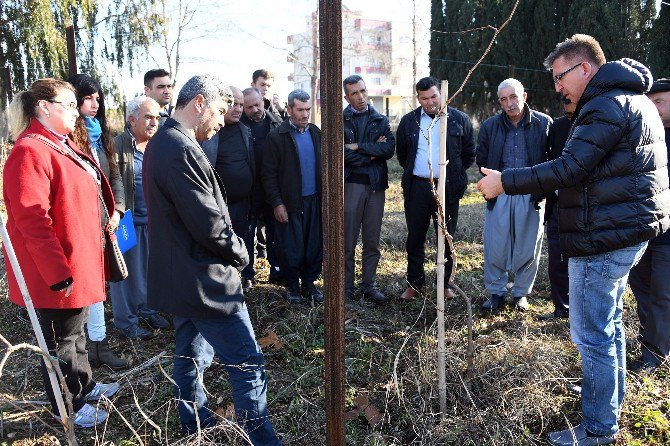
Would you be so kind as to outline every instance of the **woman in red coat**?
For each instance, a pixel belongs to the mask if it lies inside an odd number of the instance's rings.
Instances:
[[[74,89],[67,83],[51,79],[41,79],[32,84],[29,90],[18,94],[8,109],[10,136],[16,141],[3,169],[3,192],[8,215],[7,227],[50,352],[58,358],[72,400],[76,426],[91,427],[105,420],[108,412],[98,410],[86,402],[113,395],[118,389],[118,383],[104,384],[93,381],[85,345],[84,324],[87,319],[88,306],[105,299],[105,277],[103,229],[110,217],[103,212],[102,196],[108,209],[114,210],[114,201],[110,187],[94,161],[80,151],[67,135],[73,131],[78,113]],[[11,300],[19,306],[24,304],[15,276],[5,254]],[[58,412],[44,363],[42,369],[47,392],[55,413]]]

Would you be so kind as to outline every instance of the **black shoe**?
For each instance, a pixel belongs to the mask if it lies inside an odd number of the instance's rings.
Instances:
[[[272,268],[271,266],[270,273],[268,279],[268,283],[276,285],[282,286],[286,285],[282,274],[279,270],[278,268]]]
[[[254,287],[255,281],[252,279],[244,279],[242,282],[242,287],[243,291],[245,294],[251,291]]]
[[[504,302],[504,296],[495,294],[492,294],[489,299],[486,300],[482,306],[482,310],[485,311],[493,312],[499,309]]]
[[[138,325],[134,325],[124,329],[119,329],[121,336],[131,339],[138,340],[147,340],[152,338],[155,336],[155,332],[147,330],[143,328]]]
[[[527,311],[529,308],[529,304],[525,295],[520,297],[515,297],[513,303],[513,308],[516,310],[523,311]]]
[[[567,319],[569,318],[569,314],[570,313],[557,311],[556,310],[553,312],[541,315],[537,317],[537,320],[542,321],[548,321],[556,319]]]
[[[658,368],[658,364],[655,363],[644,358],[639,358],[632,361],[628,367],[627,366],[628,371],[634,372],[638,374],[649,374],[654,373],[657,368]]]
[[[103,365],[105,365],[114,371],[124,370],[128,368],[129,364],[127,360],[115,354],[110,348],[108,342],[108,338],[106,338],[101,341],[91,341],[88,347],[88,357],[91,367],[97,368]]]
[[[170,322],[159,314],[158,313],[154,313],[147,316],[139,316],[139,319],[145,322],[151,327],[155,329],[166,329],[170,328]]]
[[[315,283],[311,283],[307,285],[302,289],[303,294],[308,298],[312,306],[317,305],[323,303],[324,299],[322,292],[313,284]]]
[[[550,444],[556,446],[595,446],[616,443],[616,434],[599,436],[593,434],[589,432],[580,424],[580,425],[562,431],[550,432],[548,438]]]
[[[296,288],[289,288],[290,289],[287,289],[286,298],[290,304],[297,304],[301,302],[301,295],[298,289]]]
[[[376,288],[371,288],[363,293],[364,298],[373,302],[377,304],[381,304],[387,302],[389,298]]]

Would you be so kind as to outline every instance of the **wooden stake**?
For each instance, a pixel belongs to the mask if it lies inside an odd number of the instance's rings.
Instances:
[[[445,343],[445,299],[444,295],[445,279],[445,236],[443,228],[446,228],[445,202],[446,190],[446,171],[447,161],[446,157],[447,143],[447,113],[448,81],[443,80],[441,86],[440,129],[439,162],[438,196],[441,204],[438,208],[438,223],[439,227],[437,237],[437,335],[438,346],[437,350],[438,362],[438,386],[441,417],[444,418],[446,414],[446,376]]]
[[[322,161],[323,195],[322,199],[325,300],[324,320],[325,326],[325,362],[326,440],[328,446],[345,446],[345,431],[344,408],[345,398],[344,335],[344,252],[342,240],[344,240],[343,129],[341,89],[342,75],[342,7],[341,0],[319,0],[319,50],[321,66],[320,75],[322,139]]]

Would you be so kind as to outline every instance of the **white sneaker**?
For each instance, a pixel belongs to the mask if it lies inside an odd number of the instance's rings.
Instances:
[[[109,398],[115,394],[119,390],[120,386],[118,382],[117,382],[107,384],[103,383],[96,383],[95,387],[86,396],[86,401],[97,401],[103,396]]]
[[[90,428],[102,423],[108,418],[108,412],[102,409],[97,409],[89,404],[85,404],[75,415],[74,422],[75,426],[85,428]]]

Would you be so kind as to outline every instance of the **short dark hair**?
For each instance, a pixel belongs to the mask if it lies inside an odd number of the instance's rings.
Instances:
[[[310,98],[310,95],[305,91],[301,89],[297,89],[293,91],[288,95],[288,106],[292,108],[295,104],[295,100],[298,100],[302,102],[309,102]]]
[[[362,81],[364,82],[363,78],[359,75],[353,74],[355,75],[351,75],[344,79],[342,84],[345,95],[347,93],[346,86],[349,85],[353,85],[361,81]]]
[[[252,77],[252,83],[254,83],[259,79],[257,78],[262,77],[266,79],[274,79],[274,74],[271,72],[267,70],[263,69],[258,69],[253,72]]]
[[[543,63],[546,69],[551,70],[554,62],[561,56],[570,61],[578,59],[582,59],[589,62],[599,68],[607,62],[603,51],[598,41],[592,36],[584,34],[574,34],[573,36],[557,44],[555,48],[546,58]]]
[[[418,81],[415,88],[417,93],[420,91],[426,91],[430,89],[434,86],[440,91],[440,84],[438,80],[434,77],[430,76],[431,77],[424,77]]]
[[[149,88],[152,88],[152,83],[155,78],[163,77],[167,76],[170,77],[171,75],[169,72],[163,69],[159,68],[160,69],[153,69],[146,72],[144,76],[144,85]]]

